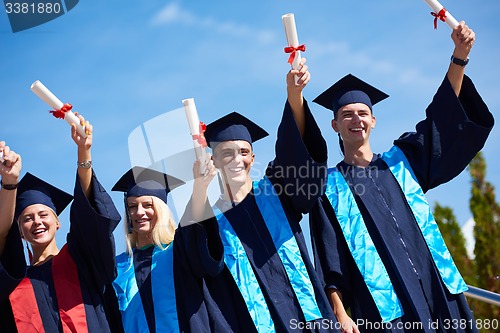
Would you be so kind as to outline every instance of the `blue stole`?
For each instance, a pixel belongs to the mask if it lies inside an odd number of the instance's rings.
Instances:
[[[269,231],[293,289],[300,305],[306,321],[312,321],[323,317],[317,304],[313,287],[310,281],[308,272],[301,256],[300,250],[278,196],[272,184],[266,176],[258,182],[253,182],[253,192],[257,205]],[[274,325],[262,291],[241,241],[227,219],[217,207],[212,207],[218,221],[221,238],[224,248],[224,260],[236,283],[244,299],[258,332],[274,332]]]
[[[335,168],[330,168],[328,174],[328,179],[326,195],[334,210],[353,258],[361,273],[379,311],[383,322],[389,322],[403,315],[402,307],[393,287],[387,272],[374,245],[350,188],[340,172]],[[448,251],[431,212],[430,207],[409,163],[401,150],[395,146],[388,152],[383,154],[382,158],[399,184],[414,215],[443,281],[450,293],[456,294],[467,290],[467,286],[460,275]]]
[[[173,272],[173,247],[171,243],[165,250],[155,246],[152,257],[151,272],[151,281],[155,316],[156,332],[179,332],[179,328],[177,316],[175,290]],[[146,317],[137,285],[134,267],[131,257],[127,253],[123,253],[116,258],[117,264],[117,277],[113,283],[113,286],[117,295],[119,307],[125,332],[149,332]]]

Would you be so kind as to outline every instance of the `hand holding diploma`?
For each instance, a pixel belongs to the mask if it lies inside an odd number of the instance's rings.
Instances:
[[[305,51],[305,44],[299,45],[298,37],[295,23],[294,14],[290,13],[282,16],[282,20],[284,25],[285,32],[288,46],[284,49],[286,53],[291,53],[288,61],[291,65],[293,69],[298,70],[300,69],[301,57],[300,51]],[[298,79],[296,77],[296,84]]]
[[[430,13],[435,17],[434,22],[434,28],[437,29],[437,21],[438,19],[444,22],[445,22],[453,29],[459,24],[457,20],[436,0],[423,0],[432,8],[433,12]]]
[[[79,134],[83,137],[88,137],[84,126],[81,125],[80,121],[76,115],[71,111],[72,107],[70,104],[64,104],[49,90],[38,80],[31,85],[31,90],[46,103],[54,109],[53,111],[49,111],[57,118],[65,119],[70,125],[74,124]]]
[[[204,133],[206,126],[204,123],[200,122],[195,104],[193,97],[188,99],[182,100],[191,135],[193,139],[193,143],[197,160],[199,161],[199,170],[200,174],[204,174],[206,169],[207,161],[206,150],[207,144],[203,133]]]

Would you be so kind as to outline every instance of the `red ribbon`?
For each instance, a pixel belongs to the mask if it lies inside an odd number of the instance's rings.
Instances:
[[[446,14],[447,10],[443,7],[437,14],[435,12],[431,12],[431,15],[434,16],[434,29],[437,29],[437,20],[439,19],[444,22],[446,22]]]
[[[200,121],[199,126],[199,132],[201,132],[197,135],[192,135],[192,139],[197,141],[201,146],[205,148],[208,146],[205,138],[204,133],[206,130],[206,124]]]
[[[71,110],[72,109],[72,105],[69,103],[65,103],[61,109],[48,111],[55,117],[59,119],[64,119],[65,117],[65,113]]]
[[[284,48],[285,53],[291,53],[288,60],[288,63],[292,64],[295,58],[295,56],[297,51],[301,51],[305,52],[306,51],[306,47],[305,44],[303,44],[296,47],[290,46]]]

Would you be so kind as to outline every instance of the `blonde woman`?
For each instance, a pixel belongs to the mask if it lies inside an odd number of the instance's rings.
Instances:
[[[179,331],[176,307],[173,274],[173,249],[172,244],[174,237],[176,225],[171,212],[167,204],[167,194],[174,188],[182,184],[182,181],[153,170],[139,167],[134,167],[126,173],[115,185],[112,190],[124,192],[125,210],[125,222],[127,250],[117,257],[117,277],[113,284],[117,297],[125,332],[174,332]]]
[[[73,196],[29,173],[22,178],[17,186],[16,205],[13,219],[18,222],[20,235],[29,245],[31,249],[29,265],[26,272],[26,276],[9,295],[9,299],[3,302],[0,309],[0,332],[86,332],[90,333],[115,332],[120,329],[111,324],[108,316],[110,309],[106,307],[105,292],[115,277],[115,259],[113,231],[120,221],[120,216],[108,194],[99,182],[92,168],[91,150],[92,142],[92,125],[79,116],[81,122],[87,130],[88,135],[85,139],[77,133],[75,125],[72,125],[72,139],[76,143],[78,153],[77,174]],[[60,248],[56,243],[56,234],[64,221],[60,221],[58,216],[72,202],[70,216],[70,228],[65,245]],[[11,260],[24,263],[24,253],[18,237],[17,245],[6,243],[3,254]],[[13,191],[17,184],[13,177],[7,184],[7,173],[1,173],[5,184],[3,190]]]

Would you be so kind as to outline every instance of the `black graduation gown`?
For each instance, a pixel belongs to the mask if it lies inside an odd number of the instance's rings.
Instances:
[[[386,326],[386,331],[406,331],[397,327],[397,322],[407,323],[407,332],[430,331],[456,332],[452,329],[462,318],[462,323],[472,323],[473,318],[463,294],[452,295],[444,285],[436,268],[424,239],[399,185],[386,164],[379,155],[375,155],[368,168],[355,167],[342,162],[337,165],[350,187],[372,239],[391,280],[404,311],[403,317],[394,321],[391,330]],[[493,118],[469,78],[464,76],[460,97],[456,97],[446,77],[426,111],[426,119],[417,124],[416,132],[406,133],[394,142],[405,154],[424,192],[450,180],[460,173],[483,146],[493,124]],[[374,331],[383,332],[380,315],[348,248],[333,209],[325,194],[318,201],[310,214],[311,235],[317,271],[324,278],[325,288],[336,288],[342,293],[345,306],[351,308],[352,319],[360,324],[361,331],[368,332]],[[473,329],[456,331],[477,331]]]
[[[20,260],[9,255],[9,250],[19,251],[23,251],[22,241],[20,237],[18,225],[14,222],[10,229],[6,239],[5,249],[9,249],[8,251],[4,251],[0,257],[0,303],[8,299],[9,294],[13,291],[25,276],[26,270],[26,263],[24,257]]]
[[[112,233],[121,218],[110,197],[93,174],[92,179],[92,198],[87,200],[77,176],[74,192],[74,200],[71,206],[70,217],[71,224],[67,239],[67,244],[70,255],[77,268],[79,281],[75,281],[80,285],[85,310],[88,332],[121,332],[120,324],[113,315],[117,312],[105,303],[109,289],[113,292],[111,284],[115,277],[115,247],[114,238]],[[54,284],[52,274],[52,260],[38,266],[29,266],[27,272],[27,276],[30,280],[34,291],[39,312],[46,332],[62,332]],[[17,332],[10,304],[0,313],[3,332]],[[24,261],[24,251],[17,246],[4,249],[13,260]],[[13,330],[10,331],[3,330],[4,323]],[[113,323],[119,323],[116,328]]]
[[[21,238],[19,232],[19,228],[16,222],[14,222],[11,227],[7,236],[4,251],[0,259],[0,324],[1,332],[15,332],[15,322],[6,319],[9,315],[12,316],[12,312],[8,298],[10,293],[15,289],[25,276],[26,272],[26,264],[24,256],[22,258],[10,255],[11,251],[16,252],[23,252],[23,247]]]
[[[177,231],[174,243],[174,272],[177,295],[177,305],[181,330],[188,332],[252,332],[256,330],[245,303],[236,284],[223,259],[223,246],[220,239],[218,222],[213,218],[200,223],[185,226],[184,221],[189,221],[190,205],[189,205]],[[319,319],[314,332],[334,331],[336,321],[308,255],[302,231],[299,224],[303,213],[307,213],[324,189],[326,152],[326,145],[306,102],[306,130],[303,140],[300,136],[290,106],[286,103],[283,117],[279,127],[276,145],[276,157],[268,166],[266,174],[279,194],[279,198],[300,250],[314,289],[318,306],[324,319]],[[234,208],[224,213],[242,243],[265,298],[277,332],[309,332],[301,327],[305,320],[280,258],[256,203],[254,195],[250,194]],[[301,175],[294,174],[293,170],[303,170]]]

